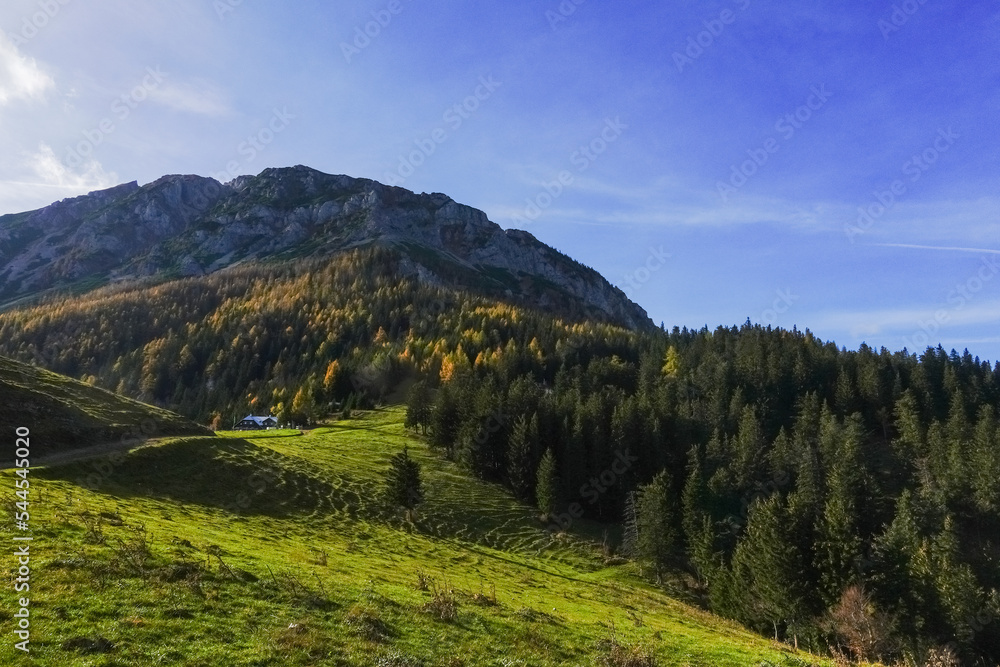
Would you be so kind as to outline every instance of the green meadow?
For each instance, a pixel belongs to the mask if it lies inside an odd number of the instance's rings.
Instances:
[[[604,555],[601,526],[582,523],[554,536],[539,522],[536,510],[517,503],[501,487],[482,483],[439,456],[403,426],[404,409],[395,407],[361,414],[306,433],[291,431],[162,439],[131,453],[31,471],[31,654],[14,649],[14,557],[6,557],[0,664],[117,666],[148,665],[222,666],[315,665],[398,667],[704,666],[708,667],[833,665],[829,661],[777,644],[675,599],[642,579],[633,564]],[[422,466],[426,501],[409,518],[382,502],[382,481],[390,457],[406,446]],[[14,472],[0,474],[9,511],[0,538],[11,545]]]

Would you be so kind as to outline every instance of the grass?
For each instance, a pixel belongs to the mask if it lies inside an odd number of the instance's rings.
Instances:
[[[480,483],[430,451],[402,428],[403,410],[391,407],[308,432],[272,432],[165,440],[112,461],[94,461],[32,471],[32,661],[33,665],[136,665],[237,666],[294,665],[466,667],[651,666],[829,665],[833,664],[775,643],[675,600],[639,579],[631,565],[606,566],[597,545],[587,539],[601,528],[581,523],[579,535],[551,539],[530,508],[518,504],[501,488]],[[381,481],[388,459],[406,444],[423,467],[427,499],[411,522],[380,502]],[[10,611],[1,611],[0,626],[8,640],[0,644],[0,665],[26,662],[13,647]],[[92,491],[73,482],[97,471],[100,482]],[[0,486],[12,490],[15,479],[10,471],[0,474]],[[0,526],[0,539],[11,540],[11,520]],[[2,563],[10,578],[15,560],[7,555]]]
[[[39,368],[0,357],[0,422],[15,428],[23,425],[32,431],[32,456],[38,457],[88,446],[108,444],[127,438],[137,440],[153,437],[204,434],[209,432],[171,412],[118,396],[99,388]],[[11,465],[7,458],[3,463]]]

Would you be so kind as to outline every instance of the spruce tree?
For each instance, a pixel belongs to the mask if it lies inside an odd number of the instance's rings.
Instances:
[[[982,406],[974,432],[972,441],[971,484],[975,503],[980,512],[992,516],[997,516],[1000,511],[1000,440],[996,416],[992,406]]]
[[[636,507],[636,549],[639,560],[653,571],[658,583],[662,582],[663,576],[670,566],[674,565],[679,561],[680,547],[680,538],[677,528],[678,519],[676,506],[672,493],[670,476],[667,471],[662,471],[648,484],[639,489]]]
[[[424,499],[420,465],[408,455],[408,448],[404,446],[403,451],[394,455],[390,461],[390,467],[386,474],[385,489],[386,498],[392,505],[406,509],[408,516],[415,507],[421,503]]]
[[[556,511],[560,501],[560,482],[556,459],[551,448],[548,448],[542,458],[537,471],[536,498],[538,507],[546,518]]]
[[[736,583],[745,587],[747,593],[742,617],[756,620],[758,626],[762,620],[772,627],[776,641],[780,636],[782,628],[794,632],[806,618],[805,594],[802,587],[803,558],[789,538],[787,514],[782,499],[775,494],[765,499],[756,500],[751,507],[746,530],[739,542],[733,558],[733,573],[741,575]]]
[[[431,423],[433,408],[432,392],[425,381],[421,380],[415,383],[411,388],[408,395],[407,408],[404,425],[405,428],[419,428],[423,434]]]
[[[855,582],[855,572],[861,559],[861,540],[859,535],[858,498],[863,486],[862,465],[860,452],[862,433],[860,421],[852,417],[840,428],[833,417],[824,425],[832,432],[831,436],[839,443],[832,462],[828,483],[828,495],[818,524],[816,539],[816,566],[820,576],[821,594],[827,608],[837,602],[848,585]]]
[[[446,456],[450,459],[454,458],[455,447],[460,425],[460,412],[457,398],[452,387],[446,383],[438,392],[431,416],[431,445],[444,449]]]
[[[507,477],[510,487],[514,494],[519,500],[528,501],[533,497],[533,492],[536,481],[535,454],[538,443],[538,417],[536,412],[529,421],[525,416],[519,417],[515,422],[509,437],[507,456]]]

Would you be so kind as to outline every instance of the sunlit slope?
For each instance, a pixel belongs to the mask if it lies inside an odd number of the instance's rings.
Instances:
[[[480,483],[429,451],[403,430],[401,409],[372,413],[302,436],[279,433],[257,438],[183,438],[135,451],[114,465],[93,461],[33,472],[34,490],[46,499],[31,514],[35,532],[33,665],[292,665],[423,666],[688,665],[721,666],[830,664],[805,654],[791,652],[738,627],[675,601],[637,579],[630,565],[606,566],[597,548],[576,537],[552,541],[529,508],[516,504],[501,488]],[[379,501],[387,459],[406,445],[423,466],[426,500],[412,524]],[[101,470],[96,491],[76,487],[72,481]],[[601,662],[614,655],[647,656],[657,662]],[[0,645],[1,664],[13,661],[13,647]],[[11,473],[4,473],[0,485],[12,487]]]

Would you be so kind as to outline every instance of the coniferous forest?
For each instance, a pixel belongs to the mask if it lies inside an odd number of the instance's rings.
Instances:
[[[634,331],[606,323],[582,322],[407,278],[390,250],[358,250],[329,259],[249,266],[159,285],[108,287],[77,298],[54,298],[0,314],[0,353],[165,407],[219,428],[250,412],[303,423],[355,407],[406,399],[408,424],[441,453],[538,508],[554,537],[582,519],[620,527],[619,552],[638,561],[649,578],[686,589],[713,610],[777,639],[820,651],[832,649],[859,659],[893,659],[934,649],[953,651],[971,664],[996,664],[1000,651],[1000,367],[939,347],[921,351],[843,350],[804,331],[755,326]]]

